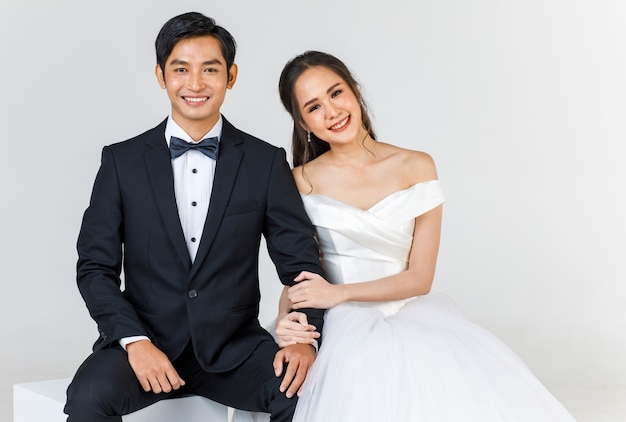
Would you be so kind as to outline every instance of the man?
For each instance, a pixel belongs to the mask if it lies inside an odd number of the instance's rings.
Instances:
[[[171,101],[171,113],[165,121],[137,137],[104,148],[89,207],[85,212],[78,242],[77,283],[100,335],[93,352],[78,370],[68,390],[65,411],[70,422],[121,421],[121,416],[165,398],[185,394],[201,395],[233,407],[271,413],[274,421],[290,421],[295,407],[297,392],[315,356],[314,347],[301,344],[280,349],[259,323],[258,255],[261,235],[265,236],[268,249],[283,284],[290,285],[302,270],[323,274],[312,229],[285,159],[285,152],[236,129],[219,113],[226,91],[236,83],[235,41],[228,32],[200,13],[187,13],[168,20],[156,39],[157,64],[156,77]],[[307,319],[321,331],[324,311],[308,309]],[[124,271],[124,291],[120,290],[122,267]]]

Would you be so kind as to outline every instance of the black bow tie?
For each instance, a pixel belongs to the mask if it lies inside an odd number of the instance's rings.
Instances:
[[[218,155],[219,145],[218,138],[216,137],[206,138],[197,143],[189,143],[182,139],[172,136],[170,139],[170,150],[171,158],[174,159],[182,155],[192,149],[197,150],[216,161]]]

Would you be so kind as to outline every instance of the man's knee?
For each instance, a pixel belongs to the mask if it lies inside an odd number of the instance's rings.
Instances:
[[[297,395],[291,398],[287,398],[285,394],[278,391],[274,396],[270,402],[269,408],[269,412],[272,416],[272,421],[283,422],[289,422],[292,420],[295,410],[297,402]]]
[[[93,353],[79,368],[67,390],[67,399],[64,411],[70,416],[69,420],[91,420],[95,421],[104,420],[117,420],[109,418],[129,413],[132,409],[132,402],[133,390],[139,390],[139,385],[128,363],[125,353],[121,350],[109,349]]]
[[[67,399],[64,411],[70,416],[70,420],[88,420],[97,420],[98,417],[108,417],[116,415],[115,408],[119,406],[119,390],[108,383],[104,382],[100,382],[96,379],[82,379],[76,376],[67,389]]]
[[[271,372],[265,382],[263,389],[269,405],[269,412],[272,416],[272,421],[289,422],[292,420],[295,410],[297,402],[297,396],[289,398],[286,396],[286,392],[280,392],[280,386],[286,373],[287,365],[285,365],[281,377],[276,377],[273,371],[273,365]]]

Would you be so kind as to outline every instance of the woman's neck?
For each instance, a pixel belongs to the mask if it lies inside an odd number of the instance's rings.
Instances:
[[[376,147],[377,143],[366,131],[360,138],[348,144],[331,145],[329,150],[326,154],[328,159],[334,163],[340,165],[344,164],[353,166],[356,165],[369,163],[375,156],[374,151]]]

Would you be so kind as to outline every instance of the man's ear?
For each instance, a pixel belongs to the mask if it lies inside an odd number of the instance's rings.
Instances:
[[[158,82],[162,89],[166,89],[166,85],[163,72],[159,64],[157,64],[155,68],[155,74]]]
[[[238,67],[237,65],[233,63],[230,67],[228,77],[227,87],[228,89],[232,89],[237,79]]]

